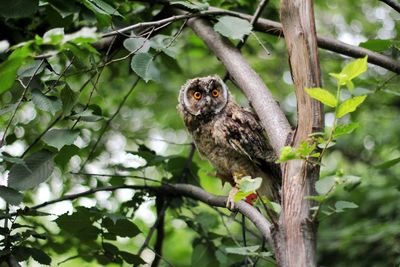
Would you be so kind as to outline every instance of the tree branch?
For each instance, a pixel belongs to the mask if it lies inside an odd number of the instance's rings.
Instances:
[[[385,3],[389,6],[391,7],[395,10],[400,13],[400,4],[393,0],[378,0]]]
[[[347,56],[355,58],[361,58],[368,54],[368,62],[376,65],[396,73],[400,74],[400,62],[389,57],[373,51],[364,48],[351,45],[345,43],[334,39],[330,37],[318,36],[317,41],[318,47],[324,49],[341,54]],[[279,36],[283,36],[282,25],[281,23],[267,19],[259,18],[254,25],[254,29],[258,31],[264,32],[272,35]],[[247,14],[231,11],[227,11],[226,10],[227,14],[245,19],[249,21],[254,17]],[[218,11],[222,11],[222,9],[211,7],[210,6],[210,10]]]
[[[6,218],[17,216],[29,216],[31,212],[56,203],[68,200],[73,200],[102,191],[114,191],[120,189],[145,190],[154,193],[154,194],[172,197],[178,197],[183,196],[198,200],[211,206],[227,208],[226,207],[227,196],[219,196],[211,194],[200,188],[189,184],[164,184],[161,186],[133,185],[105,186],[105,187],[94,188],[83,192],[68,195],[30,207],[26,207],[15,212],[5,214],[0,216],[0,220]],[[266,239],[271,242],[270,224],[258,210],[244,201],[236,202],[234,211],[237,211],[246,216],[257,228]]]
[[[308,140],[311,133],[323,131],[323,108],[322,104],[309,96],[304,89],[308,87],[320,87],[322,83],[318,57],[317,41],[314,16],[313,0],[282,0],[280,12],[287,49],[292,77],[295,87],[297,102],[297,112],[298,122],[291,146],[296,147],[303,141]],[[309,267],[316,266],[316,226],[311,220],[310,213],[312,202],[305,197],[315,195],[315,182],[319,176],[319,165],[313,165],[304,160],[291,160],[284,164],[282,187],[282,210],[280,214],[279,227],[274,234],[276,257],[280,267]]]
[[[291,130],[290,126],[284,114],[261,78],[251,67],[241,54],[239,50],[213,30],[213,29],[204,19],[189,19],[188,24],[191,27],[198,37],[202,39],[206,44],[222,62],[237,85],[243,90],[251,104],[260,118],[262,124],[267,133],[271,144],[278,156],[282,147],[285,145],[286,139]],[[175,9],[176,12],[181,13],[182,11]]]

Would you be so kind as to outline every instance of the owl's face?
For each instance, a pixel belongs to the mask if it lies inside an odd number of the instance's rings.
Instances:
[[[179,99],[180,103],[186,111],[195,116],[206,116],[218,114],[226,105],[228,101],[228,91],[226,86],[220,77],[216,76],[206,76],[208,77],[197,78],[187,81],[185,85],[182,86]]]

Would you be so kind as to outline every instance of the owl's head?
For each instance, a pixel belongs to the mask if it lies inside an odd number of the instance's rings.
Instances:
[[[189,80],[182,86],[180,91],[179,100],[180,104],[186,111],[195,116],[206,116],[213,115],[217,114],[223,110],[227,104],[229,95],[227,87],[219,76],[215,75],[216,76],[211,76],[196,78]]]

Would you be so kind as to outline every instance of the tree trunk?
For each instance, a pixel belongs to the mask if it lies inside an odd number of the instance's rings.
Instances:
[[[317,49],[317,43],[312,0],[283,0],[281,4],[281,20],[286,43],[289,55],[289,61],[297,98],[297,106],[298,124],[292,140],[291,146],[296,147],[303,141],[310,139],[309,134],[323,129],[323,107],[320,103],[312,99],[305,93],[304,88],[309,87],[321,87],[321,80]],[[319,176],[319,166],[313,165],[301,160],[293,160],[287,162],[284,166],[282,194],[282,210],[279,220],[279,226],[274,233],[275,254],[280,267],[299,266],[309,267],[316,266],[316,234],[317,228],[315,224],[310,218],[310,209],[313,203],[304,197],[315,194],[314,185]]]

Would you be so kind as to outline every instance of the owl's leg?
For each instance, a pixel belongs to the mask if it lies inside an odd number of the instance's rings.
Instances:
[[[235,186],[230,190],[228,197],[227,198],[226,207],[229,209],[233,210],[235,205],[234,198],[235,196],[239,190],[239,188]]]
[[[233,172],[233,178],[234,184],[228,195],[227,203],[226,204],[227,208],[232,209],[234,208],[234,204],[235,204],[234,198],[238,191],[239,191],[239,186],[238,188],[239,182],[239,180],[244,176],[245,176],[243,172],[239,171],[237,172]]]

